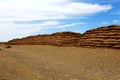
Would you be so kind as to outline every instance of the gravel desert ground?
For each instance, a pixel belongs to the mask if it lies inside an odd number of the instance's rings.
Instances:
[[[71,47],[60,47],[44,45],[12,45],[12,48],[7,49],[6,47],[5,49],[5,45],[0,45],[0,80],[120,80],[120,50],[111,49],[103,48],[91,48]]]

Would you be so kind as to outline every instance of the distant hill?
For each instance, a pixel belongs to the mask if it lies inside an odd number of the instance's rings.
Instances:
[[[63,46],[76,46],[80,47],[78,46],[94,47],[101,47],[116,48],[120,48],[120,25],[108,25],[110,26],[106,26],[97,28],[87,31],[86,32],[82,34],[73,32],[59,32],[51,34],[39,35],[35,36],[31,36],[20,39],[15,39],[7,42],[7,44],[14,45],[48,45]]]

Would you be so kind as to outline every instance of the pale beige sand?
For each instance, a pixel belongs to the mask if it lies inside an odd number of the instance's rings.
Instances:
[[[3,46],[0,46],[0,47],[2,50],[0,52],[0,80],[120,80],[120,50],[97,48],[96,49],[92,48],[88,48],[68,47],[60,47],[50,46],[30,45],[26,45],[12,46],[12,48],[8,49],[4,48],[4,44]]]

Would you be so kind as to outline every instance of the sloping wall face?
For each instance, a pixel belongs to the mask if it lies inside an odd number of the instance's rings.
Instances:
[[[120,26],[116,25],[112,25],[107,27],[102,27],[87,31],[82,35],[80,40],[78,42],[80,47],[81,46],[85,46],[100,47],[109,47],[116,48],[120,48]]]
[[[57,32],[59,33],[54,33],[49,35],[45,35],[31,36],[25,38],[19,39],[15,39],[7,42],[7,44],[16,45],[49,45],[64,46],[74,46],[79,38],[81,37],[81,34],[80,33],[68,32]]]
[[[51,34],[43,35],[31,36],[20,39],[15,39],[7,42],[7,44],[14,45],[48,45],[63,46],[74,46],[81,47],[79,46],[92,47],[101,47],[116,48],[120,48],[120,26],[118,25],[111,25],[109,26],[101,27],[87,31],[86,32],[82,34],[73,32],[59,32]]]

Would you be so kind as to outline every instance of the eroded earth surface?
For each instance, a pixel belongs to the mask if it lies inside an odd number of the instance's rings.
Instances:
[[[120,80],[120,50],[111,49],[103,48],[90,48],[70,47],[60,47],[50,46],[30,45],[22,45],[12,46],[12,48],[5,48],[5,45],[0,45],[0,80]]]

